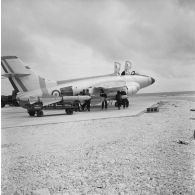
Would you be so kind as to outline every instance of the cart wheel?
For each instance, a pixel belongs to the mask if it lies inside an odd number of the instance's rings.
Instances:
[[[2,100],[1,103],[1,108],[5,107],[5,104]]]
[[[68,108],[66,109],[65,110],[67,115],[72,115],[73,113],[73,109],[72,108]]]
[[[28,114],[31,116],[34,116],[35,115],[35,111],[33,110],[28,110]]]
[[[43,116],[43,112],[44,111],[40,110],[38,111],[37,112],[37,117],[42,117]]]

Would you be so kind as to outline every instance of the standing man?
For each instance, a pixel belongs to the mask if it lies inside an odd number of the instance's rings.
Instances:
[[[120,91],[118,91],[117,90],[116,99],[117,104],[119,111],[122,103],[122,100]]]
[[[130,106],[127,104],[129,103],[127,98],[127,94],[126,91],[122,90],[124,91],[121,91],[121,102],[123,106],[123,108]]]
[[[84,104],[81,104],[82,111],[84,111],[85,106],[86,102],[82,103]],[[86,93],[84,88],[82,92],[81,93],[80,91],[81,95],[85,95]]]
[[[83,103],[82,108],[83,112],[84,111],[86,106],[87,108],[87,110],[90,111],[90,105],[91,99],[87,100],[85,100],[84,105]],[[84,94],[87,96],[91,96],[89,92],[89,90],[88,88]]]
[[[104,106],[106,110],[107,108],[107,95],[102,88],[100,91],[100,95],[102,103],[102,111],[104,108]]]
[[[87,110],[90,111],[90,105],[91,99],[87,100],[86,101]],[[91,96],[89,92],[89,89],[86,90],[86,95],[89,96]]]
[[[86,95],[85,89],[83,89],[82,94],[82,95]]]

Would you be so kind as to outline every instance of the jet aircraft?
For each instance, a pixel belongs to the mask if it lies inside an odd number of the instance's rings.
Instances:
[[[73,108],[71,105],[75,102],[80,102],[91,99],[91,101],[100,101],[100,90],[104,90],[108,97],[108,100],[114,100],[116,95],[117,91],[125,91],[128,96],[131,96],[138,92],[139,90],[152,84],[155,82],[155,79],[149,76],[139,74],[134,71],[130,72],[131,66],[131,62],[126,61],[125,65],[125,69],[120,75],[120,67],[121,67],[119,63],[115,63],[114,69],[114,73],[105,75],[74,79],[71,80],[55,81],[48,80],[38,75],[32,71],[30,67],[25,65],[17,56],[1,56],[1,65],[5,73],[1,76],[7,77],[15,90],[17,91],[17,100],[20,106],[26,109],[30,116],[43,116],[43,107],[52,104],[60,102],[64,105],[65,110],[67,114],[73,114]],[[88,89],[91,95],[92,96],[83,95],[79,95],[84,89]]]

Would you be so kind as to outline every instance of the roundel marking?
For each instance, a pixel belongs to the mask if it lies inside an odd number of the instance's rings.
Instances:
[[[52,93],[53,96],[59,97],[60,95],[60,91],[57,90],[53,90]]]

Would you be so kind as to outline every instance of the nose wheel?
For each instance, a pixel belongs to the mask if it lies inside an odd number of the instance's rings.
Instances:
[[[73,109],[72,108],[68,108],[66,109],[65,110],[67,115],[72,115],[73,113]]]

